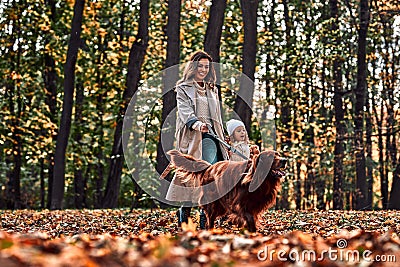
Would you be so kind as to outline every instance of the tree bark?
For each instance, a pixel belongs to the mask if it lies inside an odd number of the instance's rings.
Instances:
[[[283,74],[283,85],[279,88],[277,93],[278,97],[281,102],[280,123],[282,125],[280,128],[282,132],[282,142],[281,146],[283,151],[289,153],[292,146],[291,138],[292,124],[291,119],[292,121],[291,111],[290,94],[289,90],[290,86],[290,82],[287,78],[290,76],[289,69],[289,62],[284,61],[282,68]],[[291,24],[289,13],[289,9],[287,1],[283,0],[282,2],[283,8],[285,28],[286,51],[290,51],[292,44],[290,36],[291,28],[292,22]],[[283,183],[282,190],[282,200],[281,202],[282,208],[286,209],[289,208],[289,182],[286,178]],[[292,171],[289,164],[288,172],[295,172],[294,167]]]
[[[391,22],[383,15],[381,15],[381,18],[384,29],[383,31],[384,37],[384,45],[386,51],[392,51],[392,58],[390,58],[389,52],[384,59],[384,77],[382,77],[383,85],[383,89],[385,100],[386,106],[385,104],[386,112],[385,116],[386,120],[386,156],[387,170],[391,167],[394,168],[398,165],[397,159],[396,128],[396,124],[398,124],[398,120],[394,119],[396,118],[394,107],[396,104],[396,100],[394,95],[396,84],[396,65],[395,67],[396,48],[390,46],[391,43],[393,43],[392,36]],[[388,186],[386,183],[386,200],[388,201],[383,203],[383,208],[387,208],[393,200],[392,194],[390,194],[390,201],[388,198]],[[392,191],[394,190],[393,185],[396,186],[394,178],[393,180],[392,187]]]
[[[400,210],[400,167],[400,163],[399,165],[398,163],[393,176],[393,181],[391,190],[390,194],[390,198],[388,206],[389,209],[393,209]]]
[[[257,18],[258,0],[240,0],[242,11],[244,30],[243,56],[242,61],[243,73],[240,82],[239,94],[236,98],[234,108],[235,113],[238,114],[245,125],[250,136],[251,130],[252,105],[253,99],[256,61],[257,43]]]
[[[333,63],[334,92],[334,100],[335,120],[336,136],[335,140],[334,157],[334,168],[333,201],[333,209],[339,210],[343,209],[343,198],[344,196],[342,191],[343,185],[343,161],[344,155],[343,138],[345,133],[344,120],[344,113],[342,95],[343,90],[342,85],[342,66],[341,61],[338,56],[336,56]],[[339,28],[338,21],[338,4],[337,0],[330,0],[331,16],[333,20],[332,25],[332,32],[337,32]],[[335,36],[333,41],[336,46],[339,46],[341,41],[339,35]]]
[[[46,91],[46,98],[45,102],[49,108],[49,111],[48,115],[52,123],[56,125],[57,123],[57,84],[58,76],[56,72],[56,68],[55,61],[51,53],[46,49],[44,49],[44,65],[43,78]],[[47,161],[48,167],[48,179],[47,202],[47,208],[50,208],[52,196],[52,192],[54,171],[54,151],[52,150],[48,152]],[[56,23],[56,4],[54,0],[47,0],[45,1],[47,8],[51,9],[50,10],[50,18],[52,23]],[[52,144],[56,142],[57,130],[51,133]],[[45,37],[44,46],[46,47],[49,42],[51,37]]]
[[[65,155],[70,132],[73,102],[75,75],[75,67],[77,59],[77,55],[81,44],[81,40],[80,36],[83,16],[83,11],[85,0],[76,0],[74,7],[74,14],[72,22],[71,36],[69,42],[65,67],[64,72],[64,93],[62,113],[56,147],[54,163],[54,176],[53,180],[51,204],[50,209],[62,209],[63,205],[64,190],[65,184]]]
[[[382,208],[386,210],[389,200],[388,178],[385,166],[384,153],[383,130],[382,132],[383,126],[383,122],[385,115],[384,108],[383,104],[378,112],[373,96],[371,99],[372,103],[371,104],[375,115],[376,129],[377,127],[378,145],[379,162],[378,169],[380,181],[380,184]]]
[[[163,76],[163,101],[161,130],[159,136],[159,142],[157,148],[157,156],[156,160],[157,164],[156,168],[160,175],[165,170],[169,163],[169,161],[165,153],[173,148],[175,127],[174,127],[176,115],[176,95],[173,89],[179,77],[179,70],[178,66],[180,58],[180,18],[181,0],[168,0],[168,12],[167,10],[168,21],[166,30],[167,40],[167,54]]]
[[[297,210],[301,210],[301,203],[303,198],[301,188],[302,188],[301,175],[301,162],[298,160],[297,159],[296,166],[296,173],[295,178],[296,176],[295,187],[295,198],[296,208]]]
[[[73,135],[74,143],[78,146],[75,150],[74,161],[74,196],[75,208],[80,209],[85,208],[85,184],[83,174],[83,166],[80,156],[84,155],[77,155],[81,152],[80,145],[81,147],[82,135],[81,131],[84,123],[82,120],[83,105],[84,99],[83,85],[79,82],[77,86],[76,94],[75,107],[75,125],[76,129]]]
[[[327,206],[328,200],[325,193],[326,186],[326,182],[325,178],[328,174],[324,172],[326,167],[321,164],[320,170],[317,174],[315,179],[316,183],[315,188],[317,199],[317,209],[321,210],[325,210]],[[324,120],[331,121],[332,119],[330,114],[323,104],[319,110],[319,117]],[[322,149],[322,150],[318,158],[318,162],[326,162],[327,152]],[[326,99],[325,89],[322,93],[319,101],[322,103],[325,103]],[[323,70],[321,76],[321,84],[326,85],[326,78]],[[326,132],[328,127],[326,123],[323,123],[321,128],[322,132]],[[325,64],[324,63],[322,67],[324,71],[326,68]],[[321,136],[317,136],[317,138],[322,138]]]
[[[364,117],[365,97],[367,90],[367,83],[366,79],[367,71],[366,57],[367,35],[369,23],[369,5],[368,0],[360,0],[360,20],[358,34],[359,39],[358,42],[357,65],[357,84],[354,91],[355,95],[355,114],[354,118],[355,122],[355,127],[354,131],[355,133],[356,177],[356,209],[359,210],[370,208],[369,203],[367,203],[367,190],[366,172],[365,151],[363,135]]]
[[[11,73],[14,73],[18,75],[14,82],[11,76],[5,87],[9,101],[9,107],[11,118],[10,120],[11,126],[12,151],[10,156],[6,155],[6,162],[8,166],[12,164],[13,168],[7,171],[7,175],[8,179],[6,189],[6,198],[7,208],[12,209],[21,209],[21,195],[20,184],[22,160],[22,143],[21,135],[22,137],[20,121],[22,113],[22,96],[20,91],[21,87],[20,84],[21,80],[19,77],[21,71],[20,67],[21,57],[21,45],[18,44],[16,53],[12,53],[11,57],[12,61],[11,66]],[[12,44],[21,38],[21,33],[20,22],[18,18],[13,19],[13,24],[11,37],[13,41],[9,42]],[[17,5],[14,1],[11,5]]]
[[[107,88],[104,88],[101,67],[105,54],[104,48],[106,41],[106,37],[103,38],[100,34],[98,36],[99,43],[98,44],[101,50],[97,59],[96,82],[100,90],[96,98],[96,103],[97,117],[95,117],[96,130],[95,131],[98,138],[98,146],[94,150],[94,154],[97,158],[97,163],[89,166],[89,169],[94,166],[96,175],[94,185],[94,198],[93,202],[95,208],[101,208],[103,199],[103,190],[105,161],[103,149],[105,145],[104,136],[104,127],[103,116],[105,112],[105,101],[107,93]],[[124,8],[121,17],[121,26],[120,31],[123,32],[124,18]],[[123,45],[121,44],[123,36],[124,35],[120,34],[120,44],[122,49]],[[121,70],[123,69],[122,62],[119,62],[119,66]],[[91,172],[87,171],[88,175]]]
[[[366,158],[366,163],[367,173],[366,171],[367,178],[366,176],[367,182],[367,200],[366,200],[371,209],[373,208],[373,168],[372,149],[373,151],[372,133],[373,129],[372,118],[369,102],[369,98],[367,95],[366,106]]]
[[[212,56],[214,62],[220,62],[220,51],[222,31],[224,19],[224,15],[227,3],[226,0],[213,0],[210,9],[208,22],[206,32],[204,43],[204,50]]]
[[[45,169],[44,158],[40,159],[40,199],[41,203],[40,208],[43,209],[45,208],[45,192],[46,194],[45,186]]]
[[[223,29],[225,9],[226,9],[227,0],[213,0],[210,9],[205,38],[204,41],[204,51],[210,54],[214,62],[219,63],[220,61],[220,54],[221,38]],[[220,65],[216,63],[215,67],[216,77],[216,84],[217,88],[221,88],[221,82]],[[222,99],[221,94],[221,90],[218,90],[219,98]],[[221,105],[221,109],[223,108]]]
[[[148,42],[149,0],[140,0],[140,9],[139,28],[136,40],[130,49],[128,67],[127,82],[126,89],[123,94],[123,102],[117,120],[117,124],[114,136],[114,141],[112,151],[110,167],[105,193],[103,200],[103,208],[116,208],[118,203],[118,198],[120,187],[121,177],[124,158],[123,156],[122,137],[123,116],[130,101],[138,89],[138,85],[140,80],[141,68],[143,64]]]

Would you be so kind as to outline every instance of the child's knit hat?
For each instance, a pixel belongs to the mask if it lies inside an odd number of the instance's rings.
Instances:
[[[234,119],[229,120],[226,124],[227,129],[229,136],[231,136],[236,128],[240,126],[241,126],[245,127],[244,123],[242,121]]]

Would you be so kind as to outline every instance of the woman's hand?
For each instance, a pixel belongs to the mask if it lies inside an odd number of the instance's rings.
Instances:
[[[209,131],[209,130],[206,123],[202,123],[200,127],[200,131],[204,133],[210,132]]]
[[[192,129],[199,131],[203,133],[205,133],[209,132],[209,128],[208,130],[207,124],[200,121],[197,121],[193,124]]]

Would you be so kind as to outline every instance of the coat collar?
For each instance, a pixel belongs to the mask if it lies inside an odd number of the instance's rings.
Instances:
[[[185,87],[184,89],[188,96],[194,101],[196,97],[196,93],[197,89],[195,83],[196,82],[192,79],[190,80],[188,80],[180,84],[180,86]],[[214,91],[209,88],[207,88],[207,92],[215,93],[214,92]],[[212,98],[214,97],[209,94],[208,95],[208,99]]]
[[[196,88],[194,84],[194,80],[188,80],[190,81],[186,81],[181,85],[185,87],[185,89],[184,89],[188,96],[194,101],[196,96]]]

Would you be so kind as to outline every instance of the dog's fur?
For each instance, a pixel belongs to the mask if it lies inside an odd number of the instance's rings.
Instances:
[[[205,211],[207,218],[207,224],[208,228],[213,228],[215,220],[221,216],[228,215],[229,220],[239,226],[246,226],[249,231],[256,232],[256,221],[260,213],[271,207],[275,204],[277,194],[280,184],[281,177],[284,175],[280,165],[280,158],[277,152],[273,151],[265,151],[261,153],[253,150],[253,156],[250,160],[237,162],[231,161],[222,161],[212,165],[202,160],[198,160],[191,156],[183,154],[176,150],[169,151],[168,153],[171,157],[171,162],[176,168],[176,175],[185,182],[191,181],[198,185],[202,185],[202,191],[199,197],[199,203]],[[209,183],[213,187],[206,187]]]

